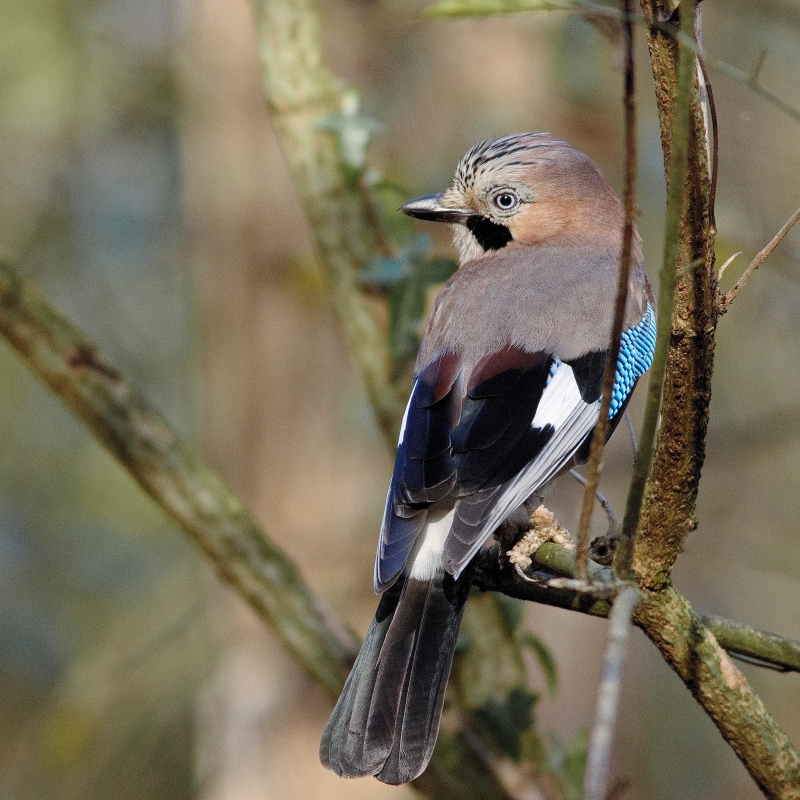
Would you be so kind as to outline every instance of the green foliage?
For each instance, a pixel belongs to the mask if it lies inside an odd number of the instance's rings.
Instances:
[[[526,605],[524,601],[498,593],[493,593],[493,597],[508,627],[509,633],[515,633],[519,628],[525,616]]]
[[[477,757],[474,749],[464,736],[448,730],[443,726],[437,739],[434,758],[424,775],[419,789],[425,793],[425,797],[434,797],[438,800],[496,800],[508,797],[491,772],[485,768],[484,762]],[[431,793],[424,781],[434,773],[438,780],[435,794]],[[446,786],[445,792],[441,791],[440,786]]]
[[[556,734],[551,733],[551,743],[549,760],[550,770],[560,779],[564,800],[583,800],[583,781],[586,765],[588,749],[588,728],[580,728],[567,743],[562,742]]]
[[[425,9],[425,15],[432,18],[450,18],[459,17],[482,16],[529,11],[569,10],[572,4],[550,2],[546,0],[439,0]]]
[[[430,258],[432,244],[429,236],[423,234],[416,237],[394,257],[375,257],[369,260],[358,276],[363,284],[380,288],[389,293],[389,347],[391,358],[397,372],[401,372],[414,357],[418,348],[427,305],[428,292],[431,287],[446,281],[457,270],[457,263],[451,258]]]
[[[480,708],[474,709],[471,713],[477,732],[484,738],[491,742],[492,746],[518,762],[523,754],[523,737],[534,725],[533,711],[540,696],[522,686],[515,686],[502,698],[490,696]]]
[[[519,637],[519,642],[520,646],[529,648],[534,654],[546,680],[548,691],[552,697],[557,693],[558,683],[557,668],[552,654],[543,642],[534,633],[526,632]]]
[[[408,193],[406,189],[387,180],[376,170],[369,169],[364,175],[364,182],[368,189],[374,212],[382,229],[394,245],[400,248],[407,246],[414,237],[415,226],[413,220],[408,216],[398,212],[398,207],[408,200]]]
[[[393,255],[372,257],[358,275],[362,285],[377,288],[388,294],[389,324],[389,352],[396,375],[402,375],[413,359],[419,346],[430,288],[447,280],[457,269],[457,262],[449,258],[431,258],[431,238],[425,234],[414,237],[414,227],[411,219],[397,212],[398,207],[407,199],[407,192],[401,187],[388,181],[376,170],[366,168],[366,159],[370,144],[382,127],[378,121],[361,113],[359,90],[351,88],[344,93],[341,111],[318,119],[315,128],[331,134],[336,140],[340,167],[349,188],[361,192],[371,212],[378,239],[383,240],[388,250],[395,246],[400,250]]]
[[[354,187],[364,171],[368,149],[373,139],[384,128],[378,120],[361,113],[360,108],[361,102],[360,91],[354,87],[349,87],[343,94],[341,111],[319,118],[315,127],[319,130],[332,134],[337,143],[339,161],[350,188]]]

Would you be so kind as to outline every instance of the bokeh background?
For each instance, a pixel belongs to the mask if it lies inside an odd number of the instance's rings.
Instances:
[[[0,251],[36,280],[224,476],[332,606],[362,634],[374,610],[371,579],[374,544],[391,463],[328,307],[303,217],[274,139],[263,99],[250,5],[241,0],[0,0]],[[342,782],[318,766],[316,745],[330,705],[243,604],[219,583],[194,547],[0,342],[0,797],[234,800],[413,797],[411,790],[387,788],[372,780]],[[524,130],[547,130],[587,150],[618,189],[622,174],[621,85],[614,47],[581,17],[556,12],[444,23],[421,19],[422,0],[320,0],[328,60],[344,81],[362,87],[364,110],[384,123],[370,162],[414,196],[444,189],[462,152],[482,137]],[[800,233],[791,234],[720,321],[708,453],[698,509],[699,524],[675,570],[676,583],[697,607],[800,639]],[[634,633],[614,764],[631,800],[742,800],[761,796],[729,749],[649,642]],[[727,287],[800,203],[800,123],[711,66],[721,134],[718,206],[718,262],[742,250],[724,279]],[[716,57],[746,72],[765,53],[758,81],[794,108],[800,108],[800,4],[791,0],[705,1],[705,44]],[[560,691],[550,698],[537,671],[539,728],[566,739],[591,721],[606,623],[532,605],[525,624],[553,649],[559,669]],[[651,276],[659,266],[664,188],[659,135],[642,30],[638,34],[639,188],[640,226]],[[800,744],[800,677],[742,667],[793,741]],[[622,429],[610,448],[602,486],[620,511],[632,455]],[[578,487],[564,483],[551,502],[567,527],[576,525]],[[433,231],[437,252],[451,254],[446,230]]]

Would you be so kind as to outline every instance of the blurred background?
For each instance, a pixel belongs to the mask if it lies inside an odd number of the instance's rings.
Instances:
[[[251,9],[244,0],[0,0],[0,253],[33,277],[245,499],[267,530],[299,563],[310,584],[361,634],[374,611],[371,577],[375,540],[391,464],[328,307],[306,227],[274,139],[263,99]],[[1,343],[0,364],[0,797],[230,800],[413,797],[372,780],[342,782],[318,766],[317,739],[331,707],[238,598],[221,586],[197,550]],[[544,129],[586,150],[618,189],[622,175],[621,83],[614,47],[585,19],[556,12],[451,22],[422,20],[423,0],[320,0],[328,60],[343,79],[362,88],[364,111],[384,123],[370,162],[415,197],[445,188],[462,153],[481,137]],[[800,234],[792,233],[764,266],[720,322],[707,459],[694,532],[676,569],[675,582],[698,608],[800,639]],[[743,799],[761,797],[744,769],[649,642],[637,630],[633,637],[613,770],[628,783],[627,800]],[[800,203],[800,123],[711,66],[719,120],[718,264],[741,249],[723,282],[725,289]],[[758,81],[795,108],[800,108],[800,4],[791,0],[742,0],[735,4],[704,3],[705,43],[713,55],[746,72],[765,53]],[[539,728],[565,740],[591,722],[606,623],[531,605],[525,622],[554,652],[561,682],[552,698],[534,669]],[[664,195],[661,149],[643,31],[638,30],[639,221],[651,277],[659,270]],[[790,738],[800,744],[800,677],[742,667]],[[621,512],[632,450],[621,428],[609,450],[602,487]],[[576,527],[579,487],[566,482],[554,493],[551,505],[567,527]],[[438,254],[452,254],[446,230],[430,230]],[[631,405],[638,423],[642,396]]]

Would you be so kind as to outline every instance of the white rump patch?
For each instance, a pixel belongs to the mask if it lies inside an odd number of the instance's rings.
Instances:
[[[409,574],[411,578],[424,581],[431,579],[437,571],[442,569],[442,555],[447,537],[451,528],[455,509],[453,508],[438,519],[430,520],[431,511],[429,514],[429,520],[426,525],[416,544],[414,552],[410,560],[412,564]]]

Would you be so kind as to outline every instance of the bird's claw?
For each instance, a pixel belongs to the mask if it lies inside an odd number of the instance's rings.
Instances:
[[[546,542],[553,542],[569,549],[575,549],[575,545],[568,531],[556,520],[555,515],[540,503],[531,513],[529,519],[529,529],[506,554],[509,563],[518,567],[524,571],[530,567],[534,555],[540,546]]]

